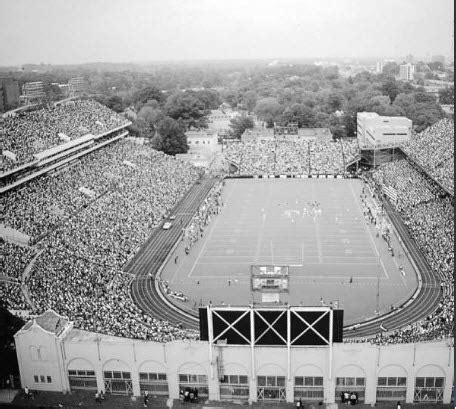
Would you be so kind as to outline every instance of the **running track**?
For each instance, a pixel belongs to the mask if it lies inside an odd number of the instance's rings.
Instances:
[[[176,243],[181,237],[182,228],[188,224],[207,194],[216,182],[216,178],[201,178],[187,193],[176,206],[172,212],[176,217],[170,230],[162,230],[161,226],[155,230],[139,251],[126,265],[124,269],[135,276],[131,286],[131,295],[133,300],[140,309],[149,316],[159,319],[166,320],[174,324],[182,323],[184,327],[199,329],[198,319],[185,314],[169,305],[163,301],[155,286],[155,277]]]
[[[166,260],[174,246],[181,236],[182,227],[187,225],[203,200],[216,181],[214,178],[202,178],[199,184],[195,184],[178,204],[173,212],[177,217],[171,230],[165,231],[159,228],[152,234],[139,251],[126,266],[125,270],[135,276],[131,286],[132,299],[143,312],[150,316],[177,324],[181,323],[184,327],[192,329],[199,329],[198,318],[163,301],[155,285],[155,277]],[[435,310],[440,300],[440,284],[430,268],[424,256],[421,254],[396,211],[385,201],[385,207],[396,229],[406,246],[408,251],[421,273],[422,287],[416,298],[405,307],[380,317],[360,323],[361,325],[355,330],[344,329],[344,337],[368,337],[380,333],[380,323],[388,330],[399,328],[424,318]]]

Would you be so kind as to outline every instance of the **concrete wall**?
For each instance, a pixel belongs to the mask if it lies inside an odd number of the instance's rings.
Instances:
[[[90,369],[96,372],[98,388],[103,389],[103,370],[117,370],[131,372],[134,394],[139,396],[139,372],[158,372],[167,374],[170,398],[179,398],[179,373],[206,375],[208,380],[209,398],[213,400],[220,399],[217,359],[223,364],[223,375],[247,375],[250,383],[250,399],[256,401],[257,376],[284,376],[286,380],[287,400],[293,401],[294,376],[320,376],[324,377],[325,402],[334,402],[336,377],[366,377],[365,402],[370,403],[376,400],[376,384],[378,376],[395,376],[407,378],[407,402],[413,402],[415,376],[445,376],[444,403],[450,402],[454,368],[454,348],[445,342],[394,345],[381,347],[368,344],[334,344],[332,354],[328,347],[291,347],[289,357],[287,347],[254,347],[253,354],[251,346],[214,346],[211,355],[208,342],[199,341],[176,341],[165,344],[92,334],[84,331],[70,330],[66,337],[59,339],[35,326],[25,332],[16,334],[16,342],[22,385],[27,385],[32,389],[59,391],[69,391],[67,369]],[[52,375],[52,383],[34,383],[33,375]],[[31,355],[34,347],[42,350],[41,359],[36,359]]]

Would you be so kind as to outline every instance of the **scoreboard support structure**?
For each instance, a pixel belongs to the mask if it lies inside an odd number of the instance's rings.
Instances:
[[[287,360],[287,380],[292,381],[291,364],[292,348],[321,347],[328,348],[328,382],[332,382],[333,350],[333,342],[342,342],[343,334],[343,310],[335,309],[328,306],[291,306],[280,302],[280,294],[289,292],[289,266],[265,265],[252,265],[250,270],[252,298],[254,292],[260,292],[262,296],[262,302],[258,304],[252,303],[248,306],[216,306],[210,305],[199,308],[200,334],[200,340],[209,342],[210,376],[213,380],[215,372],[222,378],[224,365],[221,361],[221,348],[228,348],[232,346],[249,346],[251,359],[251,378],[253,382],[256,378],[255,363],[256,349],[261,347],[280,346],[286,348]],[[218,348],[217,356],[214,360],[214,351]]]
[[[311,307],[278,305],[274,306],[243,306],[237,307],[208,305],[199,309],[200,321],[200,339],[209,341],[209,350],[210,362],[214,364],[214,347],[222,348],[242,345],[250,347],[252,368],[251,377],[255,380],[255,350],[259,347],[279,346],[286,347],[287,353],[287,378],[291,380],[291,348],[322,347],[329,347],[328,368],[329,380],[332,380],[333,342],[342,342],[343,320],[343,310],[336,309],[326,306],[317,306]],[[211,364],[211,379],[214,379],[214,368]]]

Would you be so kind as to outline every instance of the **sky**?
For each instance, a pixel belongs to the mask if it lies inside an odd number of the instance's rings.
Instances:
[[[140,62],[178,60],[309,58],[346,58],[387,57],[396,58],[410,54],[423,57],[439,54],[452,55],[452,45],[454,4],[452,0],[176,0],[0,0],[0,66],[28,63],[69,64],[91,62]]]

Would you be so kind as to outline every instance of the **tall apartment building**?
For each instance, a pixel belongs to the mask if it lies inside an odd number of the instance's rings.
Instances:
[[[0,86],[0,113],[4,112],[5,111],[3,101],[3,90]]]
[[[1,104],[4,108],[0,107],[0,111],[5,111],[9,109],[14,107],[19,104],[19,95],[20,95],[18,82],[11,79],[11,78],[4,77],[0,79],[0,88],[2,96],[1,97]]]
[[[377,61],[376,66],[376,72],[378,73],[382,73],[383,71],[384,64],[383,61]]]
[[[366,112],[357,113],[357,136],[359,145],[361,149],[374,149],[391,148],[395,147],[411,138],[412,130],[412,121],[405,117],[391,117],[381,116],[376,113]]]
[[[40,81],[35,82],[29,82],[24,84],[22,88],[22,93],[21,98],[24,102],[26,104],[37,102],[45,98],[46,95],[44,89],[44,84]]]
[[[400,66],[400,71],[399,76],[401,80],[410,81],[412,81],[414,78],[415,66],[409,63],[401,65]]]

